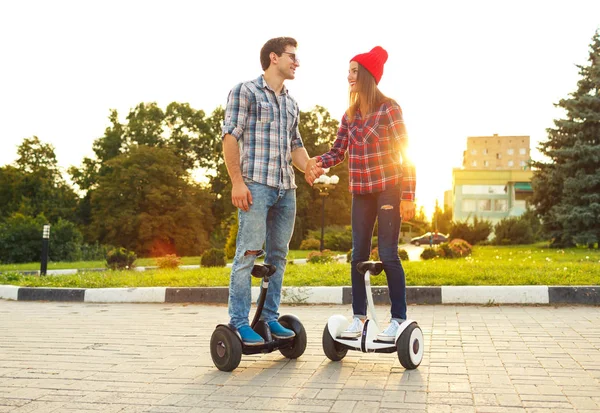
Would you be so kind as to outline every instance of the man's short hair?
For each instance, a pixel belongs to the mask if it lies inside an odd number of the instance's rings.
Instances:
[[[265,43],[261,50],[260,55],[261,64],[263,70],[267,70],[270,65],[270,53],[273,52],[280,56],[285,52],[285,47],[290,46],[297,47],[297,41],[290,37],[278,37],[269,40]]]

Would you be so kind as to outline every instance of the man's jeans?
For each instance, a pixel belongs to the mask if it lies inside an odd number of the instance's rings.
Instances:
[[[352,236],[353,244],[351,270],[353,305],[354,316],[366,316],[367,310],[367,302],[364,278],[357,269],[357,263],[369,260],[373,232],[376,218],[378,222],[378,251],[386,274],[391,305],[391,319],[406,319],[406,296],[405,275],[398,254],[398,244],[401,222],[401,218],[399,210],[401,189],[397,186],[378,193],[359,195],[353,195],[352,204]]]
[[[272,187],[247,180],[246,184],[251,192],[253,202],[247,212],[239,210],[238,214],[239,224],[236,248],[230,279],[229,294],[229,314],[231,324],[237,328],[249,324],[249,313],[251,305],[251,272],[257,255],[261,254],[265,244],[265,264],[272,264],[278,269],[269,279],[269,286],[261,318],[267,322],[277,320],[279,316],[278,310],[280,302],[283,277],[286,265],[286,258],[289,248],[289,244],[293,231],[296,212],[296,202],[295,189],[286,190]]]

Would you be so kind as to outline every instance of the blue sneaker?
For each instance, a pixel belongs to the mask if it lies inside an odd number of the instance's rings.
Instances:
[[[267,323],[270,329],[271,333],[274,338],[280,339],[284,339],[293,338],[295,335],[294,331],[291,330],[284,327],[277,321],[272,321]]]
[[[237,329],[240,334],[242,339],[243,344],[247,346],[258,346],[264,344],[264,339],[257,333],[248,325],[245,325]]]

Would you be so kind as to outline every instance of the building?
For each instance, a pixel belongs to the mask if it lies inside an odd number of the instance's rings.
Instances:
[[[532,194],[531,181],[533,173],[529,165],[530,157],[530,136],[500,136],[496,134],[492,136],[467,137],[467,149],[463,155],[463,168],[457,168],[453,170],[453,219],[458,222],[476,217],[488,220],[495,223],[506,217],[522,215],[526,210],[528,200]]]

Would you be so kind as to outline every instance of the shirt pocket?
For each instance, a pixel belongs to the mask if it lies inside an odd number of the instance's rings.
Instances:
[[[269,102],[259,101],[257,104],[257,122],[262,123],[270,123],[274,121],[274,111],[272,106]]]
[[[364,141],[369,144],[378,143],[387,144],[389,141],[389,132],[387,126],[377,123],[373,125],[366,126],[363,131],[364,135]]]
[[[288,134],[290,137],[294,136],[295,130],[295,126],[294,128],[296,117],[296,113],[294,109],[289,107],[286,111],[286,127]]]

